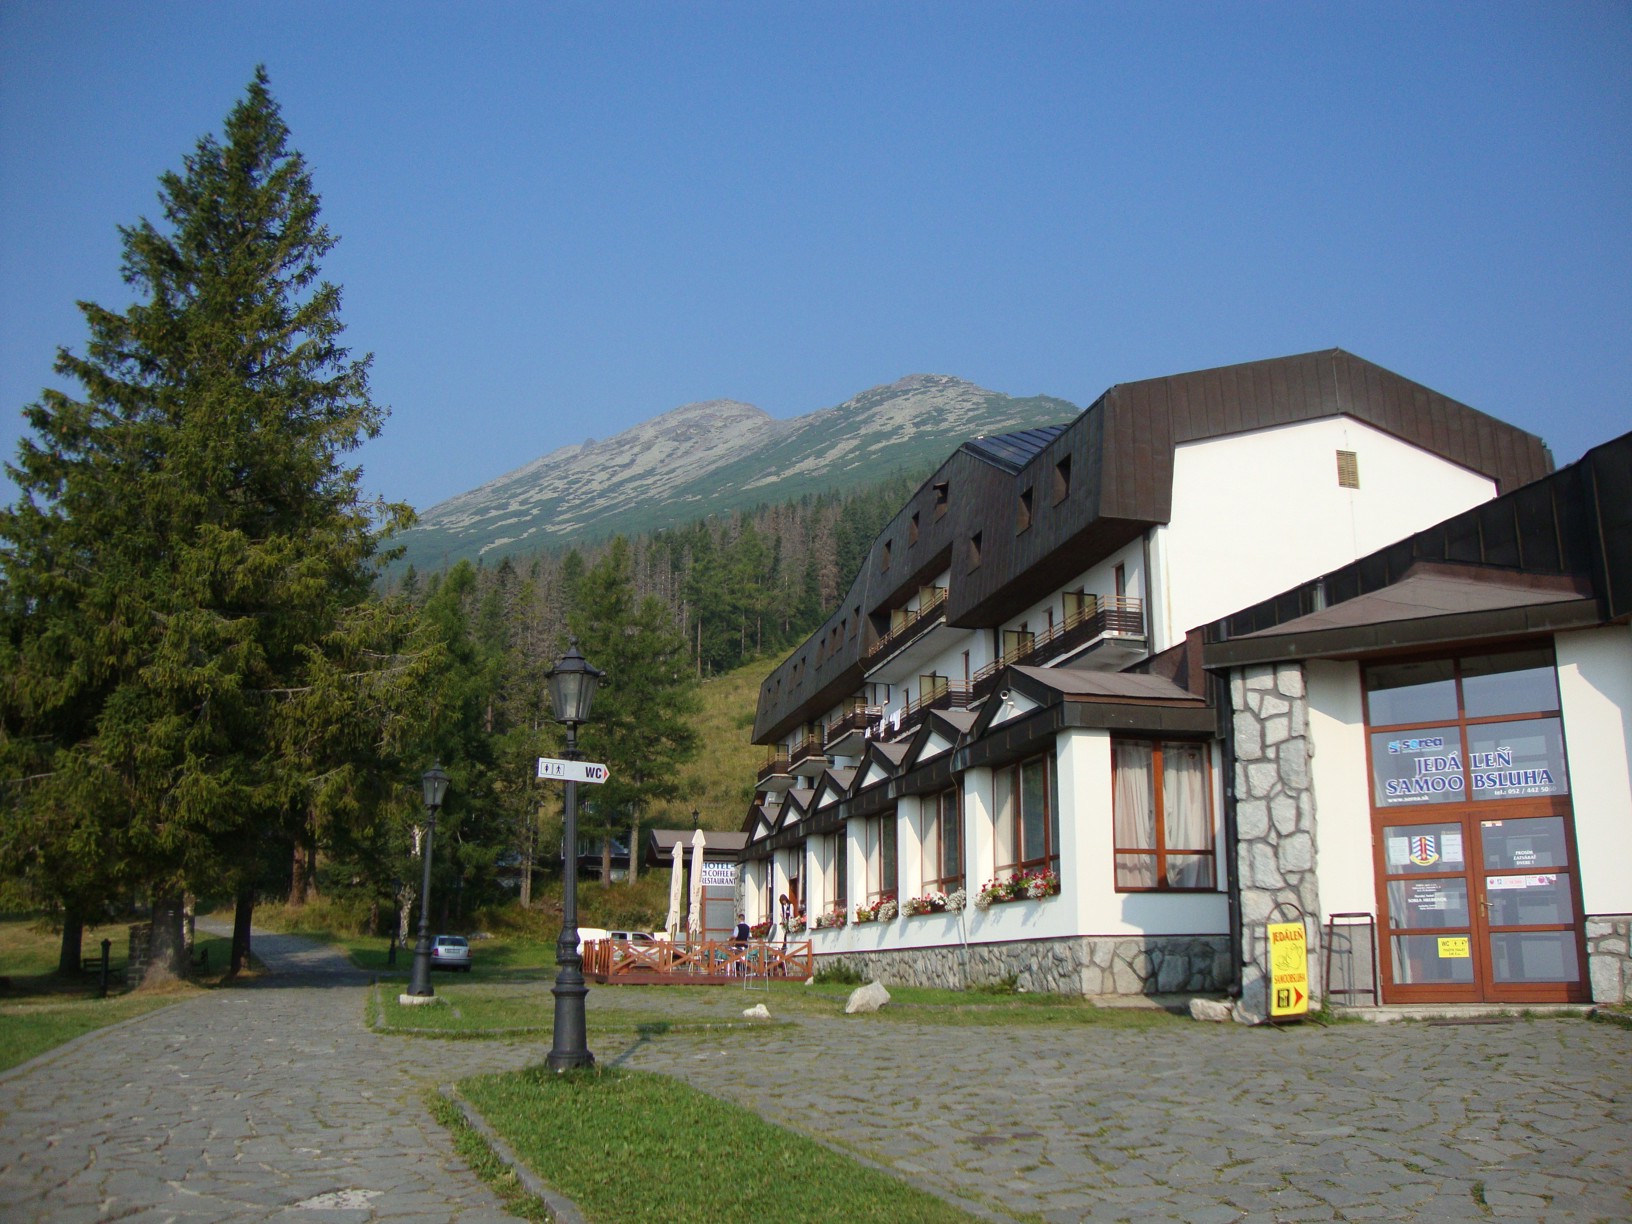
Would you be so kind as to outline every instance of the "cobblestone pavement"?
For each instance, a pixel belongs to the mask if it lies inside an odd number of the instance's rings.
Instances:
[[[1144,1031],[1109,1027],[950,1027],[879,1017],[812,1017],[754,1033],[677,1031],[624,1043],[594,1040],[597,1006],[734,1018],[743,1006],[778,998],[726,988],[700,1002],[656,988],[635,994],[595,988],[590,995],[591,1044],[602,1062],[670,1073],[971,1204],[980,1216],[1047,1220],[1632,1220],[1632,1030],[1577,1020],[1250,1030],[1231,1025],[1177,1024]],[[0,1221],[496,1221],[510,1218],[459,1160],[419,1099],[426,1086],[541,1061],[548,1042],[418,1041],[367,1032],[364,981],[333,953],[296,939],[257,935],[257,951],[276,971],[258,986],[218,991],[85,1038],[0,1078]]]
[[[215,991],[77,1040],[0,1079],[0,1221],[82,1221],[415,1221],[475,1224],[513,1219],[452,1151],[448,1134],[430,1117],[420,1098],[425,1088],[470,1074],[539,1062],[547,1048],[491,1042],[427,1042],[374,1035],[364,1027],[367,978],[350,969],[338,954],[305,940],[256,933],[255,952],[273,972],[253,985]]]
[[[945,1027],[849,1016],[769,1031],[751,1040],[671,1034],[632,1053],[627,1064],[671,1074],[863,1155],[923,1184],[997,1210],[1049,1220],[1629,1220],[1632,1211],[1632,1030],[1578,1019],[1514,1020],[1496,1023],[1301,1026],[1276,1030],[1196,1023],[1143,1031],[1097,1027]]]

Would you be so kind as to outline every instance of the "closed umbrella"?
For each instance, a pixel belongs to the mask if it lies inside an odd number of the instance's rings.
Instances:
[[[694,831],[690,867],[691,873],[690,884],[688,924],[688,937],[694,941],[700,940],[702,928],[702,865],[705,840],[703,832],[700,828]]]
[[[676,939],[680,928],[684,864],[684,846],[677,838],[672,847],[672,869],[668,911],[665,928],[671,942]]]

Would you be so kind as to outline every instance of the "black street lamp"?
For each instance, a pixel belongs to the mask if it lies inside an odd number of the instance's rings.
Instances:
[[[576,899],[577,836],[577,780],[565,781],[563,859],[563,928],[557,944],[558,973],[552,992],[555,998],[553,1044],[546,1065],[558,1072],[595,1065],[592,1053],[588,1050],[584,1000],[587,993],[579,950]],[[569,638],[569,648],[547,675],[554,715],[566,728],[566,760],[581,760],[577,745],[577,729],[588,717],[599,681],[606,674],[590,665],[580,652],[575,638]]]
[[[449,781],[448,776],[437,763],[422,776],[423,798],[428,817],[427,826],[423,847],[423,877],[417,942],[407,995],[427,998],[435,994],[430,981],[431,948],[428,923],[430,907],[432,845],[438,811],[443,804]]]

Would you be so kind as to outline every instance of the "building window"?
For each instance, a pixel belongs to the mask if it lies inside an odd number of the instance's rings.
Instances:
[[[921,840],[922,848],[921,871],[925,892],[936,891],[949,894],[964,886],[961,831],[962,827],[961,806],[956,788],[925,798],[921,815]]]
[[[1053,497],[1054,502],[1058,503],[1066,499],[1070,493],[1071,467],[1071,458],[1068,453],[1056,463],[1054,476]]]
[[[1021,492],[1017,508],[1016,521],[1016,533],[1025,532],[1032,524],[1033,488],[1028,487]]]
[[[994,830],[994,860],[999,878],[1008,873],[1046,869],[1058,872],[1058,812],[1052,797],[1047,756],[1041,756],[995,771],[996,808]]]
[[[1166,890],[1212,890],[1215,885],[1215,853],[1207,746],[1199,743],[1113,740],[1113,786],[1115,877],[1117,891]]]
[[[890,540],[883,541],[880,570],[887,572],[890,566],[892,545]]]
[[[915,511],[911,514],[908,527],[908,539],[909,545],[913,545],[917,543],[919,532],[919,513]]]
[[[1357,490],[1360,486],[1358,471],[1357,452],[1344,450],[1336,450],[1337,473],[1339,487]]]
[[[969,569],[978,568],[981,562],[982,532],[974,532],[969,541]]]
[[[823,912],[844,912],[847,905],[847,843],[845,833],[842,829],[823,838],[826,869],[823,873]]]
[[[937,519],[946,513],[949,503],[949,487],[947,482],[942,481],[933,483],[934,509],[934,514]]]
[[[866,899],[869,904],[897,898],[897,844],[895,815],[893,811],[886,815],[870,818],[863,822],[863,844],[866,866]]]

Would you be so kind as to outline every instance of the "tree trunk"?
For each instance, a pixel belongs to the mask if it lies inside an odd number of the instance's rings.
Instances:
[[[532,882],[536,833],[536,813],[530,812],[528,818],[524,823],[522,835],[521,872],[519,892],[520,905],[524,910],[532,907]]]
[[[142,985],[148,987],[187,977],[188,964],[184,936],[184,900],[180,894],[155,895],[152,904],[150,958]]]
[[[251,952],[251,931],[255,894],[254,886],[243,884],[236,890],[232,946],[230,957],[229,976],[234,976],[248,968]]]
[[[58,973],[66,975],[79,973],[83,954],[83,941],[84,925],[81,912],[77,906],[68,906],[64,910],[62,936],[60,948]]]
[[[293,850],[291,866],[291,884],[288,897],[289,907],[299,907],[304,904],[306,897],[306,860],[301,837],[297,835]]]
[[[603,887],[610,887],[611,882],[612,838],[608,834],[603,840],[602,851],[602,859],[601,882]]]
[[[416,899],[416,891],[412,884],[404,882],[401,886],[398,895],[398,943],[400,947],[410,947],[410,924],[412,910]]]
[[[306,867],[305,878],[306,892],[304,900],[308,902],[318,899],[319,895],[317,872],[318,852],[315,837],[306,843]]]
[[[632,885],[636,883],[638,878],[638,867],[640,828],[640,818],[637,810],[632,821],[631,836],[629,846],[629,858],[628,883]]]

